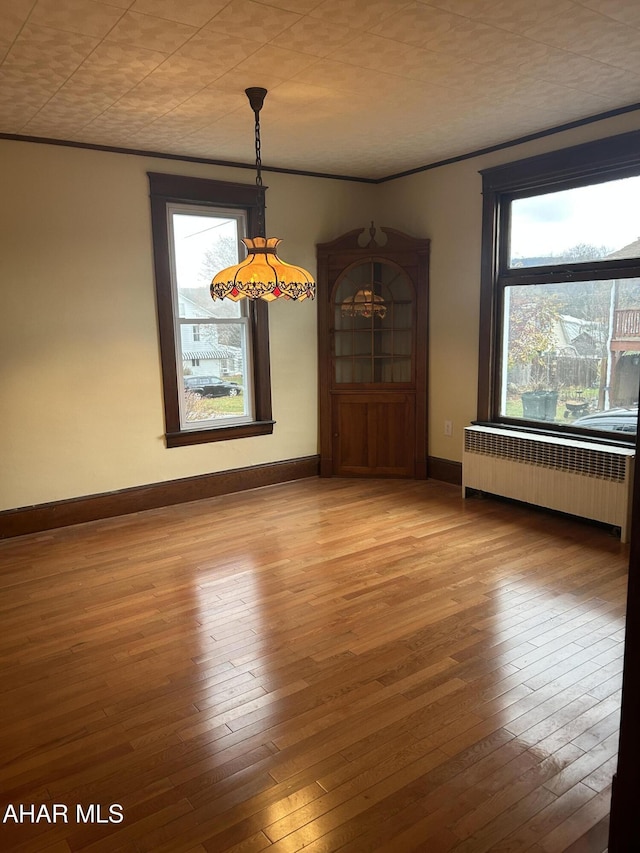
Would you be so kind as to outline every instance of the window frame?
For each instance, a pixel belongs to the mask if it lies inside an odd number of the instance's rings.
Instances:
[[[184,204],[215,208],[234,208],[245,212],[249,233],[254,233],[257,224],[259,205],[264,202],[265,186],[258,191],[255,185],[250,185],[162,173],[148,172],[150,190],[157,315],[161,361],[165,418],[165,441],[168,448],[273,434],[269,347],[268,306],[263,300],[250,300],[248,307],[249,342],[253,355],[251,364],[254,398],[254,420],[248,423],[228,425],[221,424],[207,428],[185,429],[181,427],[176,339],[167,208],[171,204]]]
[[[202,327],[219,327],[226,325],[236,325],[240,327],[243,356],[243,373],[242,390],[243,413],[221,419],[210,418],[191,423],[186,419],[187,408],[185,394],[179,394],[180,430],[194,429],[205,430],[250,423],[254,423],[253,350],[248,315],[250,300],[243,300],[234,303],[239,313],[233,317],[199,317],[187,313],[186,306],[181,300],[178,278],[177,256],[175,250],[175,226],[174,217],[184,215],[191,216],[212,214],[215,219],[234,219],[236,223],[236,233],[239,239],[246,237],[247,229],[245,210],[197,205],[170,202],[166,205],[171,254],[170,258],[174,314],[174,333],[176,352],[176,369],[179,388],[183,388],[185,375],[183,354],[185,343],[182,332],[191,330],[193,344],[201,342]],[[190,340],[185,345],[190,347]]]
[[[607,139],[587,143],[481,170],[483,201],[477,417],[476,422],[548,434],[580,436],[601,442],[630,444],[635,442],[636,434],[615,433],[560,424],[509,418],[500,415],[500,390],[503,296],[506,286],[602,280],[609,278],[640,278],[640,259],[604,260],[520,268],[509,267],[509,227],[510,205],[512,200],[640,175],[640,131],[633,131]]]

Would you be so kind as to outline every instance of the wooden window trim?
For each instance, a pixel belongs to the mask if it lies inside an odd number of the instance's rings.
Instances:
[[[483,203],[478,376],[477,422],[510,428],[527,429],[548,434],[579,433],[586,438],[614,443],[635,443],[635,435],[616,434],[614,441],[610,432],[574,428],[560,424],[545,428],[534,422],[520,421],[513,423],[499,416],[499,346],[502,324],[501,287],[498,282],[499,277],[504,284],[531,284],[553,281],[587,281],[606,277],[607,273],[621,277],[640,276],[640,261],[619,260],[527,268],[526,272],[506,269],[507,237],[509,204],[515,198],[572,188],[640,174],[640,130],[512,162],[480,171],[482,178]]]
[[[255,419],[252,423],[193,430],[182,429],[180,425],[179,400],[172,300],[172,290],[167,219],[167,204],[176,202],[216,207],[238,208],[246,211],[249,233],[256,229],[259,201],[257,186],[160,173],[149,172],[156,295],[165,416],[165,439],[168,448],[270,434],[273,430],[270,371],[268,311],[267,304],[261,300],[250,301],[248,309],[249,327],[253,351],[252,367],[253,371]]]

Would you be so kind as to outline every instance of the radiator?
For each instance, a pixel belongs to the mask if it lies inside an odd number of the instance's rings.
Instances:
[[[509,498],[619,527],[621,542],[628,542],[635,449],[539,435],[484,426],[469,426],[464,432],[463,469],[463,497],[471,489]]]

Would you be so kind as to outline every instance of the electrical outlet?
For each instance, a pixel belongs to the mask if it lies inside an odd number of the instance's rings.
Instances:
[[[451,420],[445,420],[444,425],[444,435],[449,437],[452,436],[453,427],[452,422]]]

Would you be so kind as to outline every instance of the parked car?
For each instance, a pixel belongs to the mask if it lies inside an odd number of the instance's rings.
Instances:
[[[635,434],[637,430],[638,416],[638,406],[633,407],[621,407],[593,413],[577,418],[571,425],[593,429],[629,433]]]
[[[199,396],[206,397],[237,396],[242,392],[243,388],[236,383],[212,376],[189,376],[184,378],[184,386],[186,391],[189,391]]]

